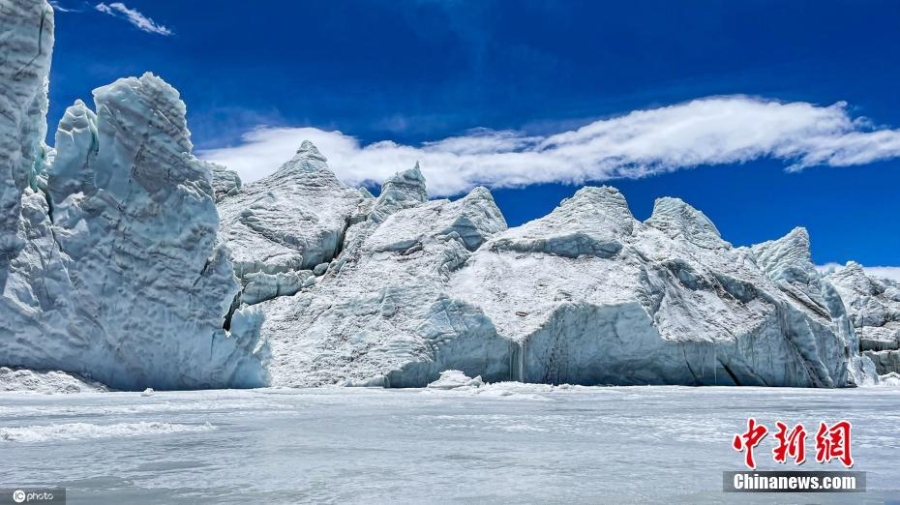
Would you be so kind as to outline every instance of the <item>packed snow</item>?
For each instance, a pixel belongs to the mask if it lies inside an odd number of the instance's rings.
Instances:
[[[212,430],[216,428],[208,423],[199,425],[175,424],[160,422],[137,422],[133,423],[102,424],[84,423],[58,423],[26,426],[13,428],[0,428],[0,441],[26,443],[58,442],[89,439],[143,437],[157,435],[167,435],[184,432],[202,432]]]
[[[464,388],[477,388],[485,385],[480,376],[473,378],[468,377],[462,372],[458,370],[446,370],[441,373],[439,378],[435,381],[427,385],[427,388],[436,389],[444,389],[446,390]]]
[[[891,372],[880,376],[880,385],[888,387],[900,387],[900,373],[895,372]]]
[[[60,394],[107,391],[106,387],[102,384],[81,379],[65,373],[57,371],[40,372],[23,369],[16,370],[5,367],[0,367],[0,392],[17,392],[47,394]]]
[[[514,503],[709,504],[830,504],[859,503],[883,505],[898,496],[897,453],[900,448],[900,389],[884,387],[835,390],[770,388],[592,387],[505,383],[476,388],[399,390],[335,388],[228,391],[161,392],[148,399],[135,392],[49,396],[0,394],[0,431],[13,434],[13,439],[0,438],[4,481],[22,486],[66,486],[69,505],[268,503],[274,505],[306,503],[370,504],[375,503]],[[743,455],[731,449],[732,436],[745,430],[748,415],[771,428],[777,420],[814,427],[820,422],[852,421],[854,470],[867,472],[867,492],[854,494],[722,494],[722,471],[743,469]],[[774,438],[771,434],[757,448],[757,462],[763,470],[795,469],[772,461]],[[807,442],[807,461],[800,470],[840,470],[841,465],[815,463],[811,437]]]

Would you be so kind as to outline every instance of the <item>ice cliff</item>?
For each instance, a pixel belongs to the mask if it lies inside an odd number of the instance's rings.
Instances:
[[[219,221],[212,184],[212,167],[193,157],[183,102],[173,88],[153,75],[124,79],[94,91],[95,110],[78,101],[66,111],[57,131],[55,158],[43,147],[46,86],[52,43],[53,13],[45,1],[3,0],[0,27],[3,43],[2,94],[0,169],[7,180],[3,187],[2,262],[0,266],[0,364],[42,370],[62,370],[97,380],[119,389],[259,386],[268,382],[262,360],[266,353],[258,334],[259,316],[248,311],[230,312],[232,299],[240,291],[228,250],[218,242]]]
[[[610,187],[588,187],[580,190],[548,216],[499,235],[480,248],[451,281],[452,293],[481,308],[497,327],[499,334],[519,344],[513,378],[529,382],[598,384],[776,385],[780,386],[829,387],[846,385],[848,378],[848,357],[853,354],[851,337],[825,312],[819,315],[803,308],[775,283],[752,249],[731,247],[704,214],[675,198],[658,199],[651,217],[642,223],[633,218],[621,193]]]
[[[3,0],[0,20],[0,100],[0,183],[0,289],[5,289],[9,281],[11,264],[28,244],[22,224],[23,199],[29,204],[36,185],[35,177],[43,171],[47,150],[42,143],[46,133],[47,87],[53,41],[53,11],[46,3],[27,0]]]
[[[488,381],[515,380],[540,383],[738,385],[829,387],[871,383],[875,381],[872,362],[859,356],[856,334],[837,291],[812,266],[806,230],[798,229],[782,239],[749,248],[735,248],[723,240],[708,217],[676,198],[660,199],[647,222],[634,219],[622,194],[610,187],[584,187],[548,216],[510,230],[488,191],[481,188],[456,201],[426,199],[425,181],[418,166],[385,181],[378,198],[357,194],[332,179],[324,158],[307,143],[297,156],[305,161],[313,151],[316,165],[291,161],[279,173],[300,165],[316,175],[292,178],[295,205],[289,213],[272,206],[284,218],[327,224],[328,236],[344,237],[336,248],[324,240],[332,261],[311,273],[299,256],[307,245],[292,248],[295,260],[280,271],[306,279],[283,297],[271,290],[261,303],[254,291],[250,301],[265,315],[262,332],[272,349],[271,376],[273,385],[304,386],[331,384],[374,386],[425,386],[450,368]],[[220,202],[224,215],[241,215],[255,195]],[[260,237],[278,236],[279,217],[256,231]],[[262,182],[253,193],[271,195],[275,179]],[[339,206],[317,206],[316,202],[338,198]],[[330,199],[317,194],[326,179]],[[255,246],[255,254],[278,258]],[[344,232],[332,225],[347,222]],[[305,227],[313,233],[323,233],[315,226]]]
[[[900,372],[900,287],[896,282],[886,279],[880,279],[867,275],[862,266],[854,262],[849,262],[845,267],[830,273],[827,277],[841,295],[859,338],[860,347],[864,354],[873,361],[879,374],[884,375]]]
[[[268,177],[247,185],[231,196],[222,197],[218,206],[222,219],[221,235],[230,246],[236,274],[244,285],[239,302],[254,304],[278,296],[295,294],[313,274],[316,267],[320,270],[338,253],[351,219],[362,203],[363,197],[359,191],[348,188],[326,167],[326,159],[311,142],[304,142],[293,158]]]
[[[274,385],[305,386],[332,384],[389,386],[425,386],[446,369],[456,369],[491,380],[507,379],[514,345],[497,334],[492,323],[478,308],[451,296],[446,287],[454,271],[463,266],[476,246],[507,226],[488,191],[480,188],[458,201],[424,201],[424,182],[417,167],[386,181],[380,196],[354,226],[350,242],[322,274],[293,297],[277,297],[259,305],[265,316],[263,331],[272,349],[271,375]]]
[[[459,377],[561,384],[656,384],[833,387],[874,382],[876,365],[859,350],[871,355],[881,372],[893,366],[897,345],[898,300],[896,285],[879,283],[849,268],[823,279],[812,265],[805,229],[751,248],[733,248],[704,214],[676,198],[659,199],[649,220],[635,220],[622,194],[612,187],[585,187],[541,219],[510,229],[488,190],[479,188],[456,200],[428,200],[424,173],[417,164],[385,181],[377,198],[364,189],[347,188],[328,167],[328,159],[309,141],[273,175],[245,185],[232,170],[194,158],[184,105],[176,90],[151,73],[95,89],[93,107],[79,101],[68,108],[56,131],[54,150],[45,146],[48,75],[53,38],[53,11],[43,0],[0,0],[0,334],[0,366],[41,371],[60,370],[119,389],[345,385],[406,387],[455,382]],[[14,383],[40,384],[46,376],[24,371]]]

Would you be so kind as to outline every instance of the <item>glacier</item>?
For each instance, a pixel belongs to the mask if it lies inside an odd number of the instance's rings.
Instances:
[[[827,316],[819,321],[797,307],[775,284],[750,248],[734,248],[722,239],[713,224],[700,212],[680,200],[666,197],[657,201],[651,217],[641,224],[633,218],[621,193],[611,187],[583,188],[548,216],[500,235],[481,248],[453,281],[453,290],[470,303],[478,301],[502,334],[520,344],[516,378],[528,382],[587,384],[769,385],[811,387],[843,386],[848,380],[847,357],[853,353],[848,336],[834,331]]]
[[[174,89],[154,75],[123,79],[94,91],[94,111],[80,101],[68,108],[57,129],[55,153],[43,145],[48,73],[52,43],[53,11],[46,2],[4,0],[1,27],[5,60],[17,65],[2,65],[5,98],[0,151],[7,157],[0,162],[11,183],[3,186],[3,201],[18,199],[14,204],[4,203],[2,242],[5,254],[0,276],[0,363],[5,366],[70,372],[119,389],[168,389],[261,386],[269,381],[263,363],[267,350],[259,335],[259,317],[247,311],[231,311],[231,301],[239,290],[229,252],[218,238],[219,220],[212,183],[212,167],[192,156],[185,106]]]
[[[835,287],[845,302],[849,316],[859,337],[860,347],[864,355],[874,363],[877,373],[885,377],[900,373],[900,286],[894,281],[887,279],[881,279],[868,275],[860,264],[850,261],[845,267],[827,274],[827,278]]]
[[[294,157],[270,176],[247,185],[233,194],[222,197],[218,204],[222,224],[220,234],[230,248],[236,276],[242,281],[243,289],[236,303],[255,304],[278,296],[291,295],[299,291],[313,274],[321,275],[323,268],[338,252],[345,230],[363,202],[362,193],[344,186],[331,171],[324,169],[327,160],[311,142],[304,142]]]
[[[424,386],[446,369],[458,369],[472,376],[480,375],[487,380],[507,380],[513,345],[497,334],[490,320],[475,307],[449,295],[445,287],[453,271],[461,267],[472,252],[468,249],[507,226],[488,191],[479,188],[458,201],[441,200],[425,201],[423,177],[418,167],[402,172],[385,182],[380,198],[372,200],[370,210],[347,232],[347,243],[322,276],[294,296],[273,298],[257,306],[266,315],[261,332],[269,342],[272,354],[270,369],[273,386],[316,386],[330,384],[401,387]]]
[[[272,350],[271,385],[299,387],[331,384],[386,387],[424,387],[449,369],[490,382],[508,380],[557,384],[656,384],[833,387],[874,384],[877,380],[871,360],[860,355],[857,336],[836,289],[813,268],[807,231],[799,228],[784,238],[750,248],[734,248],[722,239],[714,225],[700,212],[674,197],[658,200],[652,216],[642,224],[633,217],[622,194],[612,187],[584,187],[548,216],[509,230],[488,189],[478,188],[459,200],[427,200],[424,178],[418,165],[384,182],[379,198],[367,198],[342,210],[348,224],[342,246],[330,263],[295,293],[271,298],[254,306],[265,315],[261,332]],[[316,171],[328,171],[327,161],[316,152]],[[348,194],[349,188],[339,187],[338,194]]]
[[[154,74],[125,78],[93,91],[93,106],[79,100],[69,107],[57,128],[53,148],[45,146],[48,80],[53,42],[53,10],[45,0],[0,0],[0,56],[0,178],[0,366],[32,373],[62,372],[122,390],[325,386],[422,387],[468,381],[593,385],[700,385],[834,387],[871,385],[899,369],[900,296],[896,285],[871,279],[853,265],[823,277],[811,262],[809,233],[800,227],[780,239],[749,247],[733,247],[703,213],[677,198],[660,198],[648,220],[637,221],[620,191],[608,186],[585,186],[544,217],[510,229],[489,190],[480,187],[456,199],[429,200],[424,170],[417,164],[384,181],[376,198],[368,189],[347,187],[329,168],[327,156],[308,140],[272,175],[244,185],[235,171],[194,157],[184,104],[176,90]]]

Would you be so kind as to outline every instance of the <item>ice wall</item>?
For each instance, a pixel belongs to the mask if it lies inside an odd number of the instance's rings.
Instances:
[[[95,112],[79,100],[67,110],[56,133],[56,158],[47,163],[44,146],[47,78],[52,46],[53,13],[46,1],[0,0],[0,38],[3,62],[0,66],[0,167],[2,212],[0,216],[0,365],[72,372],[119,389],[162,388],[252,387],[267,384],[265,344],[259,338],[260,316],[249,310],[230,311],[239,287],[228,250],[218,242],[219,219],[215,205],[211,167],[193,157],[184,105],[175,89],[153,75],[124,79],[94,91]]]
[[[621,193],[610,187],[588,187],[580,190],[548,216],[496,236],[476,252],[452,280],[452,294],[483,309],[502,335],[520,344],[518,363],[520,378],[529,382],[596,384],[660,384],[825,387],[844,386],[847,381],[847,337],[835,330],[826,312],[820,321],[798,308],[762,271],[753,252],[727,244],[705,215],[678,199],[658,199],[651,217],[642,224],[632,217]]]
[[[0,290],[6,289],[12,263],[26,245],[25,233],[20,224],[22,198],[27,189],[36,187],[35,176],[43,170],[45,150],[42,140],[46,134],[47,86],[54,38],[53,34],[54,20],[53,11],[46,2],[30,0],[4,0],[0,5],[0,204]]]
[[[55,152],[43,145],[53,24],[53,11],[44,1],[0,0],[0,301],[0,366],[66,371],[120,389],[344,385],[425,386],[449,368],[490,381],[510,379],[545,383],[735,385],[831,387],[874,382],[873,370],[894,367],[896,354],[874,355],[875,365],[858,351],[896,353],[896,286],[872,281],[850,267],[824,280],[812,267],[806,230],[751,248],[732,248],[705,215],[677,198],[660,199],[646,222],[634,219],[623,196],[611,187],[585,187],[543,218],[509,230],[489,191],[480,188],[457,200],[428,201],[424,177],[418,165],[385,181],[378,197],[346,186],[329,170],[326,157],[307,141],[274,175],[244,186],[234,172],[194,158],[183,104],[176,90],[152,74],[123,79],[94,91],[93,106],[79,101],[68,108],[55,134]]]

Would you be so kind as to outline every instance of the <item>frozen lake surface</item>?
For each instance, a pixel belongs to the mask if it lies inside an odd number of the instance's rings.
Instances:
[[[0,394],[0,485],[67,486],[69,504],[225,504],[362,503],[871,503],[900,502],[900,388],[864,388],[848,390],[653,387],[560,389],[547,386],[495,385],[473,392],[418,390],[349,389],[159,392],[147,398],[138,393],[88,393],[52,396],[17,394]],[[803,422],[810,433],[804,470],[841,470],[840,464],[820,465],[814,462],[814,433],[819,421],[852,420],[854,469],[869,472],[867,494],[722,494],[722,471],[742,469],[742,455],[729,446],[733,435],[743,430],[750,415],[774,430],[774,421]],[[775,438],[770,434],[757,450],[759,469],[779,469],[770,457]]]

